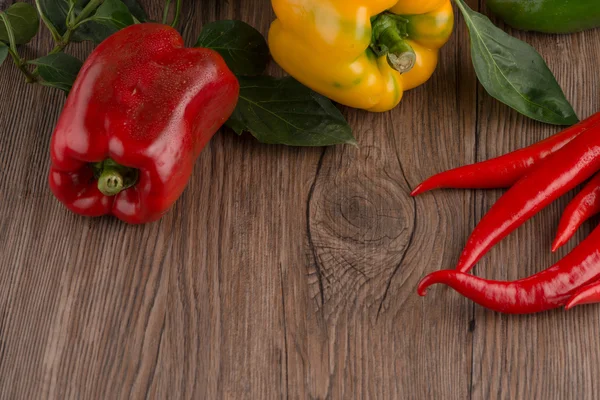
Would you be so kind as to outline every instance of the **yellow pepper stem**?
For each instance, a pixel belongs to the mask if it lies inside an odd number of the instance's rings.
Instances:
[[[372,19],[372,39],[371,48],[378,57],[386,56],[390,66],[401,73],[405,73],[411,70],[415,64],[416,60],[416,53],[405,39],[408,35],[406,34],[408,21],[400,16],[388,13],[384,13],[377,16]]]
[[[411,70],[414,66],[416,62],[416,54],[410,45],[405,40],[395,40],[387,53],[387,59],[390,66],[401,73],[405,73]],[[387,36],[390,30],[386,30],[380,39],[380,41]],[[392,31],[392,41],[394,35]]]

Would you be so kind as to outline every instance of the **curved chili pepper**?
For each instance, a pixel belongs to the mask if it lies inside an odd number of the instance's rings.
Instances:
[[[595,126],[583,132],[569,143],[560,151],[555,153],[544,160],[535,168],[521,179],[499,199],[485,216],[481,220],[471,235],[455,269],[462,272],[468,272],[490,248],[550,203],[587,179],[600,169],[600,125]]]
[[[434,175],[423,182],[412,191],[411,196],[415,196],[434,189],[447,188],[480,189],[493,188],[506,188],[511,186],[533,168],[538,163],[562,148],[580,134],[585,131],[600,124],[600,111],[589,118],[546,139],[532,145],[492,159],[456,168]]]
[[[586,285],[577,290],[573,296],[569,299],[565,306],[567,310],[579,305],[598,303],[600,302],[600,281],[596,281],[588,285]]]
[[[488,280],[453,270],[445,270],[433,272],[424,278],[419,285],[418,290],[419,295],[424,296],[429,286],[440,283],[451,287],[462,295],[487,308],[495,311],[514,314],[522,314],[540,312],[564,305],[580,287],[600,279],[600,226],[593,231],[591,235],[575,248],[566,256],[551,267],[530,277],[511,282]],[[569,302],[571,307],[578,303],[578,298]]]
[[[579,227],[587,220],[600,212],[600,173],[598,173],[590,181],[577,195],[568,205],[564,212],[559,225],[557,234],[552,246],[553,252],[565,244],[574,234]]]

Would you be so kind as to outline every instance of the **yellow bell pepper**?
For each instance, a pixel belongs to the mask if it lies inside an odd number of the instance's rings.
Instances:
[[[429,79],[436,67],[438,59],[438,51],[448,40],[453,30],[454,18],[450,0],[271,0],[277,18],[272,24],[269,34],[269,45],[275,61],[287,72],[308,87],[344,105],[374,111],[386,111],[395,107],[400,101],[404,92],[422,84]]]

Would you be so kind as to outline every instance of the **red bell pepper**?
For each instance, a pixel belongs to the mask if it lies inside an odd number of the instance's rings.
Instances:
[[[50,187],[55,196],[73,212],[88,216],[111,214],[128,223],[143,223],[159,219],[179,197],[187,185],[197,156],[218,129],[229,117],[235,108],[239,92],[239,83],[219,54],[209,49],[197,48],[184,48],[183,40],[177,31],[166,25],[145,23],[132,26],[115,33],[98,46],[84,64],[69,95],[51,140],[51,167],[49,177]]]

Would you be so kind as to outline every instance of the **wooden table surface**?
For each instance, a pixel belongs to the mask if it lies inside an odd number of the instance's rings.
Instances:
[[[489,97],[477,82],[470,60],[468,34],[461,16],[457,16],[457,27],[449,44],[442,49],[440,66],[429,83],[408,93],[398,108],[382,115],[344,109],[360,145],[309,149],[261,145],[248,136],[240,138],[227,129],[218,133],[200,156],[186,192],[162,221],[142,226],[128,226],[111,218],[88,219],[67,212],[48,190],[49,139],[66,97],[55,89],[25,84],[11,61],[0,67],[0,397],[7,399],[230,398],[591,399],[600,394],[600,306],[581,307],[567,313],[561,310],[530,316],[505,316],[484,310],[443,287],[434,287],[425,299],[415,295],[416,283],[428,272],[454,265],[470,231],[502,191],[438,191],[412,199],[409,190],[434,172],[495,156],[538,141],[559,129],[529,120]],[[564,36],[529,34],[508,30],[541,51],[581,118],[600,110],[600,30]],[[569,193],[505,240],[480,262],[475,273],[492,279],[517,279],[548,267],[588,233],[595,223],[588,223],[565,249],[554,255],[549,250],[561,211],[573,194]],[[244,19],[266,34],[273,15],[268,0],[187,1],[181,26],[186,42],[192,46],[205,22],[223,19]],[[52,43],[46,30],[22,51],[28,58],[47,53]],[[142,1],[152,17],[159,18],[163,0]],[[84,58],[93,47],[87,44],[70,47],[71,53]],[[469,5],[485,12],[483,5],[471,0]]]

